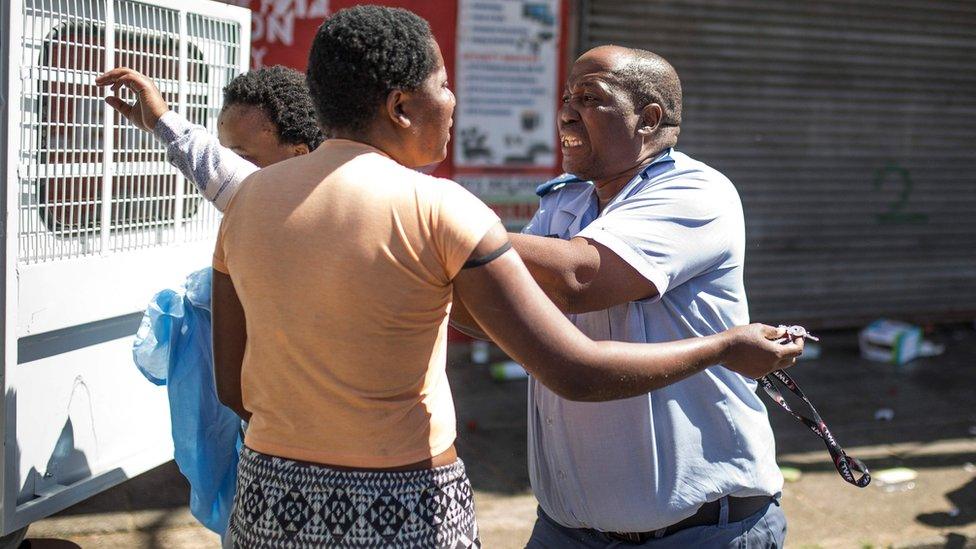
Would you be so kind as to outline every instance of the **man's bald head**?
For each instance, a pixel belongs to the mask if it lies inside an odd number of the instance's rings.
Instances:
[[[610,45],[593,48],[580,57],[595,56],[614,59],[614,68],[611,72],[623,89],[628,92],[637,110],[643,109],[648,104],[657,103],[661,106],[663,113],[662,126],[680,126],[682,118],[682,92],[679,78],[673,66],[661,56],[647,50]]]
[[[679,77],[670,63],[660,56],[650,51],[639,49],[630,49],[631,59],[614,73],[631,95],[635,105],[639,109],[651,103],[657,103],[661,105],[663,112],[662,126],[679,126],[682,119],[682,92]]]

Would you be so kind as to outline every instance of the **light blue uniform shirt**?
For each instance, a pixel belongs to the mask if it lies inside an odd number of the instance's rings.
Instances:
[[[528,419],[530,480],[542,509],[563,526],[621,532],[654,531],[692,515],[701,504],[727,496],[775,495],[781,491],[783,479],[775,461],[774,439],[764,406],[755,391],[756,382],[717,365],[691,377],[642,396],[606,403],[583,403],[564,400],[533,379],[529,380]],[[633,178],[601,212],[593,184],[566,175],[540,187],[541,206],[524,233],[568,239],[578,236],[596,241],[616,253],[657,288],[659,296],[598,311],[567,316],[581,331],[593,339],[635,342],[662,342],[710,334],[749,322],[743,275],[745,237],[741,202],[731,182],[715,169],[671,149]]]

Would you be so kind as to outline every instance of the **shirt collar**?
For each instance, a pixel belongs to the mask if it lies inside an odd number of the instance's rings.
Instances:
[[[655,176],[665,169],[667,164],[674,164],[674,159],[673,157],[674,149],[673,147],[663,151],[649,164],[640,173],[645,179],[649,179]]]
[[[663,151],[628,182],[606,206],[613,204],[630,196],[641,182],[651,179],[661,173],[674,163],[673,154],[674,148],[669,148]],[[581,217],[589,210],[591,201],[595,196],[595,187],[591,181],[587,181],[587,187],[574,197],[566,201],[559,206],[559,211],[572,215],[577,218]],[[582,180],[570,174],[565,174],[538,187],[537,192],[541,196],[569,182],[578,182]]]
[[[578,217],[586,211],[590,202],[595,193],[595,187],[592,182],[588,182],[589,184],[585,187],[575,196],[559,206],[559,210],[573,215]]]
[[[609,207],[631,196],[638,188],[643,183],[660,175],[674,164],[674,159],[672,156],[674,149],[669,147],[661,153],[630,180],[607,204],[600,213],[606,212]]]

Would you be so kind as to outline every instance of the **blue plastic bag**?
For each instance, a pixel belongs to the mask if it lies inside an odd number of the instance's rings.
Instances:
[[[137,333],[133,347],[133,358],[138,369],[154,384],[167,386],[176,463],[191,485],[190,512],[207,528],[223,536],[227,528],[236,488],[237,469],[242,442],[240,417],[218,401],[213,374],[210,308],[212,269],[206,268],[190,274],[181,288],[160,291],[151,301]]]

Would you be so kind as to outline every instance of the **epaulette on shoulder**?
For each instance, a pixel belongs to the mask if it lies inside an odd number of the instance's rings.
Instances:
[[[571,183],[579,182],[583,182],[585,181],[576,176],[568,173],[565,173],[538,186],[535,191],[538,197],[542,197]]]

